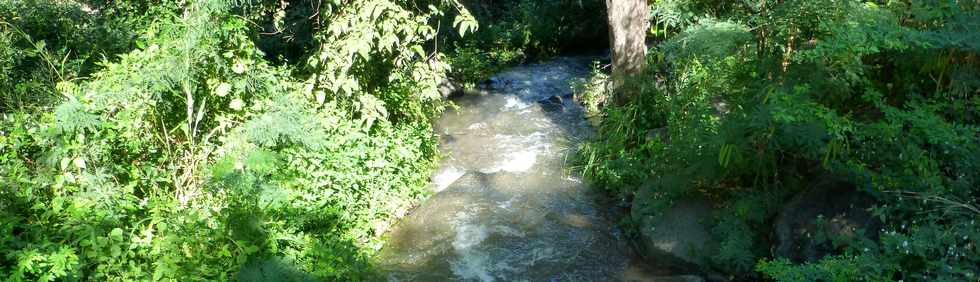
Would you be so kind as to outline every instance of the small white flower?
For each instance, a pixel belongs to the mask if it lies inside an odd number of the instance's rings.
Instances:
[[[244,103],[241,99],[235,98],[237,99],[232,100],[229,105],[230,108],[236,111],[240,111],[244,107]]]
[[[237,74],[241,74],[245,72],[246,70],[246,65],[241,62],[236,60],[232,67],[232,71],[236,73]]]
[[[903,247],[907,247],[908,246],[908,242],[907,241],[903,241]]]
[[[215,94],[220,97],[225,97],[231,91],[232,87],[230,84],[222,82],[217,86],[215,90]]]

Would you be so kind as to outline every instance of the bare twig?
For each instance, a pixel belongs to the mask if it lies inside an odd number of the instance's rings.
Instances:
[[[886,191],[886,193],[898,194],[900,195],[907,196],[911,198],[925,201],[939,203],[948,205],[954,208],[961,208],[976,214],[980,216],[980,208],[976,205],[969,203],[961,202],[940,196],[934,195],[926,195],[922,193],[918,192],[904,191]]]

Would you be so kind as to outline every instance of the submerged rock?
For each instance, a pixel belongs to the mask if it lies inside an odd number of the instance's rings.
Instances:
[[[564,111],[564,100],[561,96],[557,95],[553,95],[548,98],[538,101],[542,108],[546,112],[560,112]]]
[[[494,76],[482,81],[479,83],[480,87],[484,88],[493,89],[501,89],[506,86],[505,81],[501,80],[498,76]]]
[[[548,103],[561,104],[563,103],[563,97],[558,95],[554,95],[542,101],[547,101]]]
[[[829,241],[836,237],[844,237],[849,239],[842,242],[854,242],[859,240],[858,236],[862,236],[859,230],[865,230],[864,237],[877,240],[877,232],[881,224],[868,210],[875,203],[872,197],[861,192],[851,183],[839,178],[831,178],[815,184],[805,192],[797,196],[783,207],[774,227],[776,241],[773,252],[774,256],[787,258],[795,262],[816,261],[828,254],[833,253],[844,246],[834,247]]]

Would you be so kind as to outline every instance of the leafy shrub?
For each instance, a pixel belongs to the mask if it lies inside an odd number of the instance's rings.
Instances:
[[[585,106],[586,114],[590,118],[600,114],[600,110],[606,103],[612,99],[611,95],[610,86],[607,82],[610,77],[601,71],[599,63],[594,63],[592,67],[592,74],[587,78],[578,80],[573,83],[572,87],[574,93],[579,94],[575,97],[578,102]]]
[[[508,66],[516,64],[523,61],[525,57],[522,51],[518,50],[482,50],[476,47],[464,46],[457,46],[449,57],[452,70],[450,77],[456,81],[464,83],[464,88],[471,88],[475,86],[475,83],[487,78]]]
[[[462,83],[471,85],[488,77],[502,68],[531,59],[548,57],[563,52],[575,52],[590,51],[607,48],[605,2],[597,0],[570,0],[552,1],[530,0],[509,0],[488,2],[474,1],[463,1],[481,27],[473,34],[463,38],[448,36],[443,44],[449,47],[447,53],[451,59],[452,67],[451,77]]]
[[[283,272],[305,280],[373,280],[370,257],[381,246],[380,236],[392,222],[425,194],[424,187],[437,155],[430,122],[445,106],[434,89],[447,68],[440,53],[427,54],[423,48],[434,36],[426,14],[411,12],[402,2],[381,0],[330,4],[323,29],[317,31],[318,49],[301,70],[271,65],[253,42],[246,2],[204,0],[179,3],[134,3],[112,7],[124,10],[146,4],[154,14],[135,50],[103,62],[92,77],[33,86],[31,90],[51,91],[61,97],[51,109],[14,108],[0,117],[0,184],[0,217],[0,271],[9,281],[58,280],[114,281],[169,280],[260,280]]]
[[[651,55],[650,69],[622,86],[639,89],[642,94],[628,105],[604,107],[599,136],[580,151],[580,164],[586,178],[625,200],[641,196],[636,189],[653,185],[666,198],[695,192],[714,199],[721,210],[712,231],[722,248],[709,267],[749,280],[760,277],[791,281],[974,280],[980,272],[976,259],[977,175],[978,137],[976,88],[978,64],[973,46],[962,42],[976,36],[961,32],[970,26],[962,20],[976,17],[976,4],[945,5],[868,2],[785,1],[767,6],[743,3],[732,9],[706,8],[703,1],[659,1],[653,15],[676,15],[665,19],[671,29]],[[766,250],[772,225],[782,203],[825,175],[841,175],[878,201],[872,212],[885,224],[879,239],[836,245],[834,252],[820,261],[796,262],[770,256]]]
[[[99,59],[127,51],[136,38],[136,30],[141,23],[139,14],[114,13],[115,5],[105,5],[100,12],[95,12],[87,6],[71,1],[40,1],[17,0],[0,2],[0,51],[4,54],[0,67],[3,76],[0,81],[0,111],[9,111],[13,109],[38,106],[45,107],[55,103],[59,95],[53,90],[56,83],[86,76],[99,69],[97,63]]]

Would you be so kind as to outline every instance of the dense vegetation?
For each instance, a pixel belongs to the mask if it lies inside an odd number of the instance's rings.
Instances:
[[[716,215],[710,222],[712,235],[720,246],[701,267],[746,280],[766,278],[787,281],[976,281],[980,275],[980,201],[980,8],[975,1],[731,1],[659,0],[651,2],[651,48],[646,71],[628,80],[618,91],[638,93],[631,102],[599,108],[611,96],[601,71],[584,85],[581,97],[602,120],[598,138],[583,147],[579,163],[589,179],[625,201],[653,203],[637,214],[657,214],[684,197],[707,197],[716,205]],[[871,213],[882,222],[879,230],[860,230],[862,235],[843,238],[819,233],[811,235],[831,247],[824,257],[802,261],[773,256],[771,249],[773,226],[783,204],[828,178],[841,179],[875,200]],[[626,222],[645,229],[634,216]]]
[[[438,88],[447,78],[470,88],[506,66],[559,54],[604,49],[608,43],[604,0],[330,0],[154,0],[132,1],[74,0],[0,0],[0,281],[289,280],[375,280],[370,260],[391,223],[426,195],[427,178],[439,156],[430,122],[448,106]],[[708,223],[719,246],[699,267],[740,280],[835,281],[976,281],[980,275],[980,61],[980,8],[975,1],[871,1],[793,0],[769,1],[651,0],[650,48],[645,71],[609,88],[610,77],[598,64],[593,77],[580,85],[578,98],[599,121],[598,135],[579,150],[578,165],[590,181],[623,201],[649,203],[624,221],[635,232],[645,227],[636,215],[657,215],[684,197],[710,198],[718,212]],[[840,179],[875,199],[872,211],[881,227],[848,237],[813,234],[829,250],[821,258],[801,261],[772,254],[773,227],[785,203],[827,179]],[[615,105],[613,97],[625,93],[632,99]]]
[[[0,0],[0,249],[0,280],[9,281],[265,280],[270,279],[365,279],[371,273],[368,257],[380,247],[380,237],[392,219],[420,199],[437,153],[430,122],[446,105],[435,88],[448,69],[445,57],[431,46],[438,33],[431,21],[449,11],[457,15],[453,31],[472,32],[476,25],[463,7],[453,1],[234,1],[230,0],[158,1],[54,1]]]
[[[441,45],[446,47],[452,68],[450,78],[466,87],[471,87],[507,66],[561,54],[591,52],[607,48],[605,5],[603,0],[497,0],[491,1],[463,0],[464,4],[480,24],[480,28],[473,34],[464,38],[451,35],[443,38]]]

